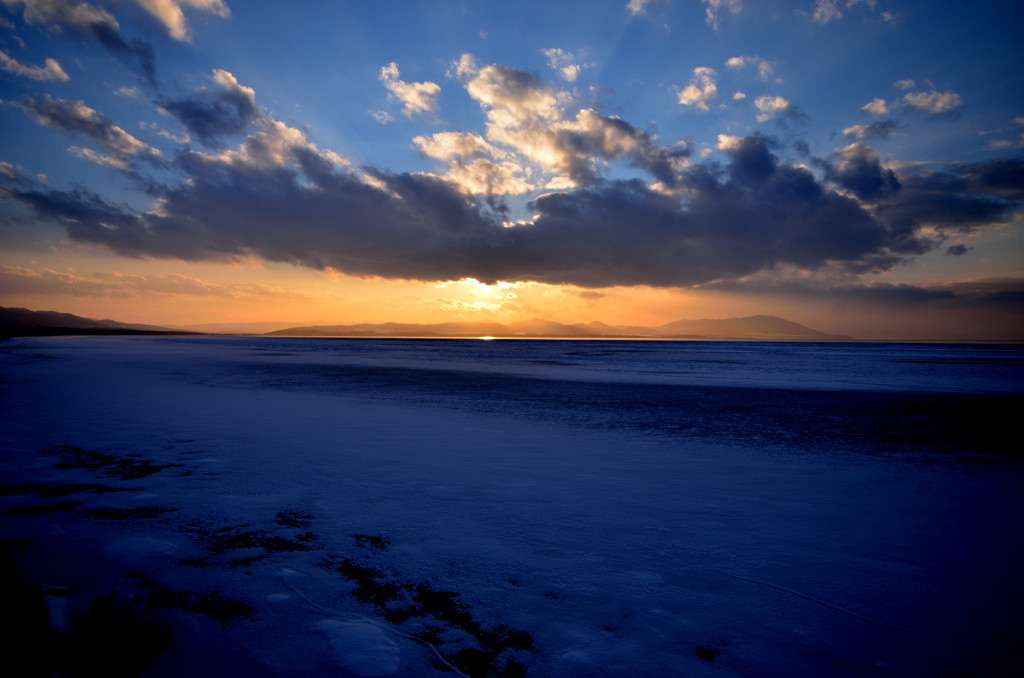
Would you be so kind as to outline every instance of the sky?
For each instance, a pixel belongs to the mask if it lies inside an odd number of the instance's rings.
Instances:
[[[654,326],[680,319],[776,315],[825,331],[865,338],[1024,338],[1024,53],[1019,40],[1024,4],[1010,0],[979,3],[881,0],[619,0],[615,2],[239,2],[231,0],[0,0],[0,305],[172,326],[244,322],[324,323],[554,320]]]

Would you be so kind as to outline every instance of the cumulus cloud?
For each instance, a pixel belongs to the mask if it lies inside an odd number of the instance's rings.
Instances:
[[[742,8],[742,0],[701,0],[705,5],[706,22],[716,31],[720,29],[719,20],[719,16],[723,11],[727,11],[733,14],[737,14],[741,12]]]
[[[849,9],[859,5],[863,5],[874,11],[876,5],[876,0],[846,0],[845,3],[840,0],[815,0],[814,8],[812,18],[817,23],[824,24],[842,18],[842,7]],[[885,12],[882,17],[884,21],[889,21],[893,19],[891,13]]]
[[[760,96],[755,99],[755,106],[759,112],[757,119],[761,123],[777,117],[788,118],[792,119],[800,115],[799,111],[787,100],[780,96]]]
[[[893,86],[898,89],[905,91],[912,89],[916,86],[915,80],[910,79],[902,79],[893,83]]]
[[[880,139],[881,140],[888,139],[898,127],[897,122],[891,118],[866,125],[860,124],[843,129],[843,135],[847,137],[862,140]]]
[[[816,0],[812,17],[815,22],[823,24],[843,16],[838,6],[838,0]]]
[[[456,65],[456,72],[471,97],[478,101],[487,116],[487,140],[522,156],[545,171],[560,175],[553,185],[566,187],[589,184],[596,180],[602,162],[623,160],[650,173],[660,181],[673,184],[678,169],[684,165],[690,152],[685,145],[662,149],[651,135],[616,117],[604,116],[589,107],[574,111],[572,96],[556,90],[535,75],[500,65],[478,66],[472,55],[464,55]]]
[[[186,151],[178,164],[189,179],[163,192],[158,208],[145,213],[110,203],[81,189],[61,192],[41,185],[8,187],[6,196],[35,210],[39,217],[60,222],[75,241],[102,245],[124,256],[225,260],[256,257],[319,269],[330,268],[352,275],[430,280],[533,281],[595,287],[618,285],[691,285],[741,277],[782,265],[808,270],[839,266],[854,270],[882,270],[933,245],[919,232],[929,213],[944,214],[953,195],[961,202],[960,217],[976,209],[973,223],[993,223],[1020,205],[1020,164],[945,167],[939,176],[918,172],[899,177],[899,185],[872,188],[866,180],[878,160],[867,148],[854,145],[837,155],[834,178],[818,178],[807,168],[786,163],[772,139],[759,135],[721,140],[728,164],[690,164],[678,172],[679,193],[661,193],[636,180],[607,180],[538,197],[527,206],[534,215],[528,224],[505,229],[503,216],[439,177],[356,169],[326,162],[323,153],[294,130],[267,128],[264,135],[276,134],[278,152],[256,152],[273,144],[266,138],[249,137],[241,150],[216,156]],[[429,139],[422,147],[440,157],[487,158],[489,140],[477,138]],[[876,206],[863,205],[857,193],[874,196]],[[845,195],[830,186],[834,182],[850,194]]]
[[[863,112],[875,115],[887,115],[889,112],[889,108],[887,103],[882,99],[876,98],[861,108]]]
[[[629,0],[626,9],[634,15],[638,15],[646,13],[646,7],[649,5],[663,0]]]
[[[211,77],[213,87],[204,87],[190,96],[161,102],[161,106],[203,143],[212,147],[223,147],[223,138],[241,132],[252,122],[261,116],[256,104],[254,90],[240,84],[232,74],[216,68]]]
[[[198,9],[211,13],[222,18],[229,16],[230,10],[222,0],[134,0],[134,2],[145,10],[163,26],[171,37],[177,40],[190,41],[190,30],[185,18],[182,6]]]
[[[155,156],[160,154],[158,150],[150,147],[115,124],[108,118],[91,108],[81,101],[72,101],[54,98],[49,95],[35,96],[25,96],[16,105],[33,117],[41,125],[64,130],[74,136],[84,136],[122,158],[139,155]],[[91,157],[86,154],[82,157]]]
[[[177,102],[176,115],[194,135],[204,130],[212,149],[183,149],[160,167],[175,170],[148,188],[154,204],[146,211],[110,201],[83,188],[55,188],[0,167],[0,200],[15,201],[42,220],[61,225],[73,241],[102,246],[122,256],[227,261],[257,258],[353,275],[424,280],[537,281],[595,288],[618,285],[698,285],[737,279],[785,267],[806,271],[883,271],[908,258],[949,243],[952,233],[1000,224],[1024,204],[1024,162],[888,167],[861,138],[824,159],[814,159],[805,145],[799,165],[786,159],[790,148],[762,135],[718,137],[719,160],[696,161],[688,144],[663,145],[653,134],[575,101],[534,74],[495,64],[483,66],[465,54],[452,69],[486,117],[486,134],[444,132],[412,140],[423,155],[442,165],[439,175],[398,173],[353,165],[311,141],[305,133],[258,111],[253,93],[225,71],[215,72],[211,86]],[[110,152],[111,163],[140,157],[148,147],[82,103],[30,96],[17,104],[43,123],[86,137]],[[541,186],[551,190],[525,205],[531,218],[517,220],[503,199]],[[612,161],[634,166],[647,176],[627,180],[608,178],[603,169]],[[757,110],[774,116],[795,114],[786,99],[766,97]],[[105,160],[86,148],[72,151],[97,163]],[[233,133],[245,136],[224,146]]]
[[[693,107],[697,110],[704,111],[709,111],[709,103],[717,99],[716,73],[713,69],[706,67],[699,67],[694,69],[690,84],[678,93],[678,99],[680,104]]]
[[[576,80],[582,68],[584,68],[585,64],[574,63],[579,60],[573,53],[566,52],[559,48],[543,49],[543,54],[548,57],[549,66],[560,73],[565,80],[572,82]]]
[[[909,92],[904,97],[904,102],[912,109],[919,112],[924,112],[933,115],[947,114],[959,107],[962,102],[960,95],[951,91],[941,92],[933,90],[926,92]]]
[[[863,143],[857,142],[837,151],[839,162],[835,178],[838,184],[844,188],[851,191],[861,200],[872,200],[895,193],[901,187],[896,173],[883,167],[873,149]]]
[[[774,72],[774,64],[759,57],[744,56],[730,57],[725,63],[729,68],[740,69],[751,66],[756,68],[760,79],[766,81],[770,79]]]
[[[17,76],[24,77],[40,81],[57,81],[66,82],[70,79],[57,61],[52,58],[45,59],[44,66],[25,66],[7,54],[5,50],[0,50],[0,69]]]
[[[984,163],[955,163],[933,166],[912,166],[900,169],[898,173],[900,189],[879,202],[875,209],[877,215],[891,223],[919,224],[928,226],[941,232],[964,233],[1006,222],[1024,204],[1024,162],[1017,160],[1001,160]]]
[[[432,82],[407,83],[399,79],[400,72],[396,63],[392,62],[381,68],[379,78],[388,90],[390,96],[402,102],[403,106],[403,112],[410,120],[414,115],[425,116],[431,116],[437,109],[436,98],[440,92],[440,86]]]
[[[442,132],[429,137],[419,136],[413,139],[414,144],[428,157],[444,161],[449,165],[445,178],[457,185],[463,193],[480,195],[516,195],[528,192],[536,188],[528,179],[530,172],[516,161],[512,154],[494,146],[478,135],[470,133]]]
[[[106,10],[78,0],[0,0],[10,10],[22,10],[25,21],[59,34],[68,33],[92,38],[110,53],[123,62],[140,69],[150,82],[155,82],[155,61],[152,46],[139,40],[129,43],[122,37],[119,24],[113,16]]]

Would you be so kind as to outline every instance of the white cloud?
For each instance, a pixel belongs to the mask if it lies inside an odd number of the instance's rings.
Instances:
[[[381,68],[379,79],[383,81],[391,96],[402,102],[404,114],[411,119],[414,115],[429,116],[433,114],[437,108],[436,98],[440,92],[440,86],[432,82],[407,83],[399,79],[400,72],[396,63],[392,62]]]
[[[564,79],[570,82],[575,81],[585,64],[574,63],[578,59],[573,53],[566,52],[559,48],[541,50],[549,60],[549,66],[560,73]]]
[[[735,69],[741,69],[747,66],[752,66],[757,68],[759,78],[765,81],[769,80],[773,74],[774,70],[774,63],[755,56],[738,56],[727,59],[725,63],[729,67]]]
[[[986,145],[986,150],[1004,150],[1020,148],[1024,148],[1024,132],[1019,132],[1014,129],[1015,126],[1024,126],[1024,116],[1018,116],[1013,119],[1011,125],[991,132],[1001,134],[1012,133],[1016,134],[1016,138],[996,140],[991,141]]]
[[[716,32],[720,26],[718,18],[721,11],[727,11],[733,14],[738,14],[742,9],[742,0],[701,0],[706,6],[706,22],[713,27]]]
[[[132,86],[122,86],[113,92],[118,96],[136,99],[140,97],[142,93],[138,87]]]
[[[605,116],[589,108],[577,109],[571,94],[558,91],[535,75],[501,65],[479,67],[473,57],[467,53],[453,67],[470,96],[481,104],[487,119],[486,143],[479,135],[437,134],[428,141],[417,141],[423,151],[436,157],[447,157],[457,150],[462,156],[493,159],[506,168],[511,156],[501,154],[506,151],[523,156],[521,163],[554,175],[560,186],[581,185],[593,181],[603,166],[612,161],[625,160],[667,182],[672,182],[674,174],[684,165],[689,155],[688,147],[660,148],[651,135],[618,118]],[[468,167],[474,164],[480,169],[486,169],[487,164],[463,162]],[[532,175],[524,170],[525,176],[533,183]]]
[[[382,110],[372,111],[370,113],[373,118],[382,125],[387,125],[394,121],[394,117],[386,111]]]
[[[646,11],[646,7],[654,2],[659,0],[629,0],[627,6],[627,10],[631,12],[634,15],[644,14]]]
[[[822,24],[828,23],[830,21],[841,18],[842,14],[838,6],[837,0],[816,0],[812,17],[815,22]]]
[[[66,82],[70,79],[55,59],[45,58],[45,66],[26,66],[11,57],[4,51],[0,49],[0,69],[15,75],[41,81],[57,81]]]
[[[74,146],[70,146],[67,150],[73,155],[98,165],[122,171],[127,169],[130,165],[129,161],[123,156],[116,156],[99,154],[90,149]]]
[[[860,109],[864,112],[876,115],[884,115],[889,113],[889,108],[887,104],[883,99],[875,98]]]
[[[876,0],[848,0],[844,3],[839,0],[816,0],[812,17],[815,22],[822,24],[828,23],[830,21],[842,18],[843,14],[840,8],[841,4],[845,5],[846,10],[852,8],[858,5],[864,5],[874,12],[877,3]],[[883,20],[887,21],[891,18],[884,15],[892,13],[883,13]]]
[[[708,103],[717,99],[717,87],[715,81],[716,72],[712,69],[705,67],[699,67],[694,69],[691,83],[678,94],[679,103],[703,111],[709,111]]]
[[[527,180],[523,167],[514,161],[496,162],[486,158],[478,158],[469,162],[456,161],[451,164],[444,176],[445,179],[456,184],[461,192],[474,195],[520,195],[535,190],[535,186]]]
[[[303,131],[289,126],[283,122],[265,116],[254,121],[257,131],[245,138],[237,150],[228,150],[215,154],[195,152],[193,156],[207,162],[216,162],[228,165],[265,169],[286,166],[307,168],[311,159],[315,157],[320,158],[320,162],[335,166],[349,166],[349,162],[330,150],[320,149],[311,142]]]
[[[959,106],[962,102],[960,95],[952,91],[940,92],[934,90],[927,92],[914,92],[904,95],[904,101],[911,109],[936,115],[950,112]]]
[[[741,91],[736,91],[732,97],[734,101],[741,101],[746,99],[747,95]]]
[[[905,91],[912,89],[916,86],[915,80],[910,79],[902,79],[893,83],[893,86],[898,89]]]
[[[446,160],[459,157],[463,158],[486,157],[499,157],[502,153],[482,137],[473,133],[441,132],[435,134],[430,137],[418,136],[413,139],[414,144],[427,156],[435,159]]]
[[[789,101],[780,96],[760,96],[755,99],[755,106],[760,112],[756,119],[760,122],[764,122],[771,119],[781,112],[786,112],[791,110],[791,105]]]
[[[159,127],[158,123],[153,123],[141,122],[139,126],[143,129],[147,129],[155,132],[160,136],[176,143],[184,145],[191,143],[191,137],[186,133],[180,134],[175,134]]]
[[[222,0],[134,0],[135,3],[141,7],[162,24],[172,38],[182,41],[190,41],[190,30],[182,10],[183,6],[197,9],[211,13],[222,18],[229,16],[230,10]]]
[[[12,179],[16,179],[20,174],[15,167],[15,166],[8,162],[0,161],[0,173]]]
[[[738,148],[742,141],[741,137],[734,136],[723,134],[719,134],[717,138],[717,149],[724,151],[729,151]]]
[[[1019,148],[1024,148],[1024,132],[1016,140],[1008,139],[990,141],[986,146],[986,150],[998,151]]]

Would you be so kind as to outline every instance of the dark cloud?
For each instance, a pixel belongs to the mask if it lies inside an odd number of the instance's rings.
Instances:
[[[69,35],[80,38],[91,38],[123,63],[142,72],[150,83],[156,83],[154,50],[150,44],[140,41],[127,42],[122,36],[118,22],[108,11],[88,3],[75,0],[8,0],[4,3],[13,8],[23,7],[23,15],[26,22],[45,28],[53,33]]]
[[[892,119],[887,119],[864,125],[855,125],[843,130],[844,136],[861,140],[884,140],[889,138],[899,127],[897,122]]]
[[[1003,160],[976,164],[952,164],[938,168],[904,168],[899,175],[900,189],[880,200],[875,210],[876,215],[890,223],[905,221],[930,224],[940,230],[952,230],[964,232],[1009,219],[1024,197],[1024,161]]]
[[[565,171],[577,185],[587,185],[597,181],[599,169],[595,163],[596,158],[608,161],[626,159],[631,165],[647,172],[652,176],[669,186],[675,185],[678,177],[678,168],[692,153],[691,148],[681,145],[670,148],[661,147],[650,134],[617,117],[606,117],[590,109],[585,109],[577,115],[576,126],[558,129],[555,133],[553,145],[564,159]]]
[[[39,124],[63,130],[74,136],[85,136],[97,144],[120,156],[127,156],[139,154],[156,155],[156,151],[126,132],[107,117],[90,108],[81,101],[72,101],[54,98],[49,95],[41,96],[26,96],[16,105],[35,118]]]
[[[260,116],[253,90],[240,85],[231,74],[221,70],[215,70],[213,76],[214,88],[205,87],[186,98],[163,100],[160,105],[186,127],[195,137],[208,146],[219,148],[223,147],[223,138],[239,133]]]
[[[959,245],[954,245],[947,248],[946,253],[947,256],[961,256],[967,253],[971,248],[967,246],[962,244],[957,244]]]
[[[903,283],[895,284],[874,282],[870,283],[849,283],[825,285],[800,280],[782,279],[774,282],[758,281],[722,281],[703,286],[703,289],[749,294],[780,295],[825,301],[858,303],[875,308],[887,307],[898,309],[907,307],[945,309],[1024,309],[1024,278],[996,278],[992,279],[929,286]],[[1017,325],[1024,329],[1018,320]]]
[[[877,156],[870,147],[860,143],[855,143],[839,151],[840,161],[834,175],[835,181],[844,188],[851,191],[863,200],[874,200],[894,193],[901,187],[896,173],[883,167]]]
[[[640,181],[595,181],[581,189],[545,194],[528,205],[535,215],[531,224],[505,228],[501,210],[460,193],[455,184],[433,176],[346,169],[330,162],[307,143],[263,123],[264,131],[248,138],[239,150],[220,157],[184,151],[175,162],[188,180],[161,192],[157,209],[142,213],[108,203],[83,191],[66,192],[10,186],[7,195],[33,208],[40,216],[59,221],[74,240],[103,245],[124,256],[224,260],[253,256],[319,269],[329,267],[352,275],[446,281],[470,276],[485,282],[524,280],[595,287],[626,285],[686,286],[739,278],[785,265],[805,270],[840,269],[852,273],[883,270],[938,243],[920,236],[921,207],[936,178],[921,174],[886,195],[881,218],[852,197],[837,192],[808,169],[787,164],[775,154],[776,143],[758,134],[730,144],[728,164],[693,164],[676,174],[677,191],[659,191]],[[964,190],[980,191],[979,185],[1004,186],[1012,168],[957,167],[942,176],[944,187],[957,175]]]

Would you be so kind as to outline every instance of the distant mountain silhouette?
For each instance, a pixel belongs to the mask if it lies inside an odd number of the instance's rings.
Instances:
[[[83,334],[181,334],[185,332],[164,327],[140,324],[129,324],[107,319],[103,320],[96,320],[65,313],[49,311],[33,311],[22,308],[10,308],[0,307],[0,336],[29,336]]]
[[[273,336],[417,337],[576,338],[677,338],[811,341],[849,340],[847,336],[826,334],[777,317],[764,315],[744,318],[687,320],[681,320],[656,327],[626,326],[613,326],[598,322],[569,325],[538,318],[509,324],[461,322],[434,324],[401,324],[397,323],[338,325],[321,325],[287,328],[268,333]]]
[[[491,322],[454,322],[431,324],[401,323],[367,323],[347,325],[320,325],[293,327],[268,332],[263,336],[409,337],[468,338],[488,337],[503,338],[569,338],[728,339],[751,340],[818,341],[850,340],[847,336],[826,334],[778,317],[760,315],[747,318],[680,320],[655,327],[631,326],[614,326],[599,322],[582,323],[570,325],[539,318],[507,324]],[[58,335],[77,334],[197,334],[192,332],[159,326],[90,319],[66,313],[0,307],[0,336]],[[252,324],[253,331],[262,324]]]

